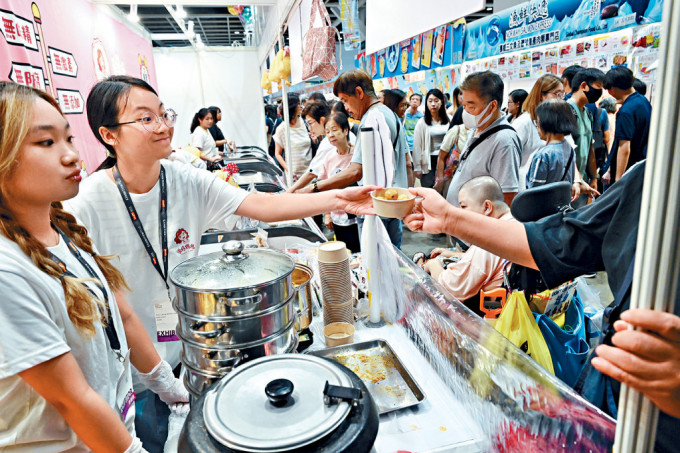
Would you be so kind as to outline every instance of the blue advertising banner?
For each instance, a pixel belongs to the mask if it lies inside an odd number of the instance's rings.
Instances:
[[[465,36],[465,21],[458,21],[453,25],[443,25],[434,29],[411,38],[369,55],[362,53],[358,54],[355,64],[357,68],[365,69],[375,79],[403,75],[427,69],[432,69],[454,65],[460,65],[463,61],[463,47]]]
[[[635,26],[660,22],[664,0],[533,0],[474,22],[468,25],[465,41],[464,59],[468,61],[572,39],[619,30]]]

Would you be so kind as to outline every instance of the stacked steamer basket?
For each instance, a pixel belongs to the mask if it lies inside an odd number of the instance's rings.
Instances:
[[[268,249],[243,249],[243,243],[231,240],[223,246],[224,254],[220,252],[197,256],[182,263],[173,269],[170,277],[177,290],[177,297],[173,304],[179,318],[177,333],[182,342],[182,362],[186,369],[184,383],[190,393],[197,399],[211,385],[230,372],[237,365],[262,356],[295,352],[299,342],[296,328],[296,293],[291,277],[295,264],[289,256],[281,252]]]
[[[353,303],[352,288],[348,253],[344,242],[338,241],[331,241],[318,246],[318,257],[319,274],[323,299],[323,309],[324,325],[338,322],[353,323]]]

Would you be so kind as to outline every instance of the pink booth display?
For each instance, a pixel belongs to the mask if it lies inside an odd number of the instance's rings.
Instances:
[[[85,109],[85,102],[91,88],[97,81],[114,74],[123,74],[142,78],[157,88],[151,41],[126,24],[107,7],[82,0],[39,1],[31,3],[24,0],[0,0],[0,32],[4,38],[0,40],[0,73],[3,79],[42,89],[57,99],[71,126],[83,164],[88,172],[93,172],[105,157],[105,151],[89,130]]]

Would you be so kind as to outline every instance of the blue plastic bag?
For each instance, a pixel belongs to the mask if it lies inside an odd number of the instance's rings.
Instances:
[[[586,326],[582,303],[579,296],[575,294],[565,316],[564,328],[560,328],[551,318],[545,315],[534,313],[537,322],[550,351],[554,370],[556,376],[572,387],[576,384],[578,378],[586,363],[590,349],[586,334]]]

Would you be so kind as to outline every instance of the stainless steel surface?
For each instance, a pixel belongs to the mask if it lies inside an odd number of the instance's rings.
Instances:
[[[326,383],[347,387],[353,387],[349,375],[331,362],[314,357],[296,354],[288,354],[259,359],[240,367],[226,377],[206,395],[203,414],[207,430],[217,441],[230,448],[241,451],[260,452],[286,451],[300,448],[324,437],[337,428],[347,416],[352,406],[345,401],[329,406],[325,404],[323,391]],[[286,379],[293,384],[292,400],[282,407],[275,407],[269,400],[265,392],[266,385],[277,379]]]
[[[297,319],[295,327],[297,331],[307,328],[311,322],[313,317],[313,303],[314,297],[312,293],[314,289],[312,286],[313,273],[312,269],[307,266],[297,263],[293,272],[292,277],[293,283],[296,290],[296,305]],[[304,281],[300,280],[304,277]]]
[[[274,283],[290,275],[294,267],[294,262],[287,254],[271,249],[251,249],[243,250],[239,253],[234,243],[227,247],[234,253],[214,253],[193,257],[177,265],[171,272],[170,277],[174,285],[181,289],[192,291],[206,291],[211,292],[247,289],[258,289]]]
[[[183,338],[207,346],[231,346],[260,340],[281,331],[292,322],[297,321],[296,310],[298,303],[298,298],[294,295],[285,303],[245,317],[221,317],[213,316],[209,317],[191,314],[180,309],[175,301],[174,307],[179,317],[178,331]]]
[[[194,397],[200,397],[210,386],[224,377],[231,369],[219,373],[215,372],[208,372],[195,369],[188,364],[182,355],[181,360],[184,367],[185,373],[183,380],[186,388]]]
[[[309,352],[312,355],[331,359],[345,366],[357,374],[366,385],[377,406],[381,415],[390,412],[419,404],[425,399],[425,394],[386,341],[382,340],[373,340],[359,343]]]
[[[233,346],[220,344],[214,345],[206,345],[189,340],[178,333],[182,342],[184,362],[195,370],[211,373],[228,373],[235,366],[241,363],[261,357],[269,355],[281,354],[296,348],[299,341],[297,332],[294,328],[294,321],[280,331],[266,338],[254,342],[238,344]]]
[[[185,313],[209,317],[240,317],[248,315],[255,315],[260,312],[279,305],[290,299],[294,292],[291,277],[295,262],[285,253],[269,249],[244,249],[236,242],[232,241],[224,246],[224,251],[197,256],[181,263],[172,270],[171,279],[177,290],[177,308]]]

